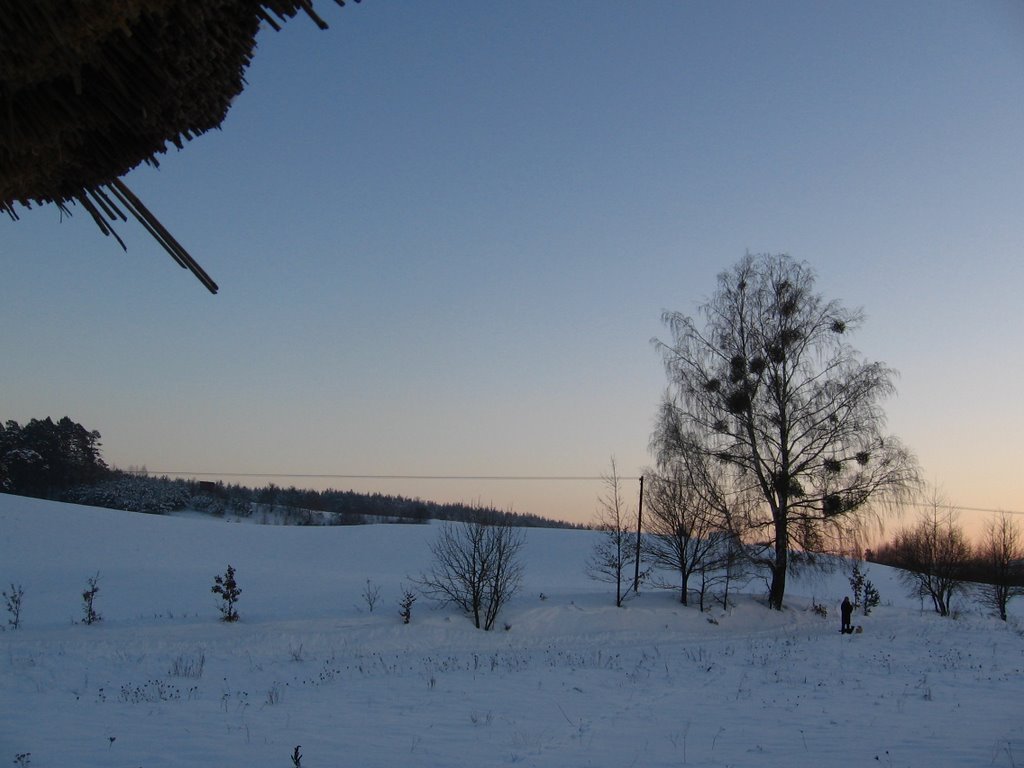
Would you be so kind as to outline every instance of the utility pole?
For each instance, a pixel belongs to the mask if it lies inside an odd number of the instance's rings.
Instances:
[[[643,493],[643,487],[644,479],[642,474],[639,479],[640,486],[639,492],[637,528],[635,563],[635,572],[633,589],[635,594],[638,594],[640,575],[641,543],[642,515]]]

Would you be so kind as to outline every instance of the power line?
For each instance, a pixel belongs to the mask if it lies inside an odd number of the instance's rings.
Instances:
[[[607,479],[603,476],[512,475],[428,475],[406,474],[348,474],[326,473],[281,473],[239,472],[202,472],[155,470],[126,470],[130,474],[144,474],[198,477],[250,477],[304,479],[382,479],[415,480],[526,481],[595,481]],[[619,476],[619,480],[640,480],[639,476]]]
[[[127,470],[127,474],[146,474],[185,477],[229,477],[252,478],[305,479],[386,480],[438,480],[461,481],[524,481],[528,482],[565,481],[589,482],[606,480],[609,476],[597,475],[445,475],[419,474],[361,474],[339,473],[211,472],[176,471],[139,469],[141,470]],[[1001,513],[1024,516],[1024,511],[959,505],[955,504],[942,504],[942,508],[968,512]],[[907,502],[905,506],[929,507],[934,505],[927,502]],[[642,476],[618,476],[619,480],[640,480]]]
[[[1005,513],[1013,515],[1024,515],[1024,511],[996,508],[986,508],[966,506],[955,504],[940,504],[938,508],[953,511],[965,511],[995,513]],[[909,502],[904,505],[909,506],[929,508],[935,506],[931,503],[925,502]]]

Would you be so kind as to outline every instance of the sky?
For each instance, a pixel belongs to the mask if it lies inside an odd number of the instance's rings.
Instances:
[[[230,481],[352,489],[484,504],[575,521],[591,520],[613,456],[620,474],[633,479],[652,461],[647,442],[667,378],[651,338],[668,338],[662,311],[694,313],[715,289],[716,276],[748,253],[786,253],[813,266],[822,295],[865,310],[867,323],[851,340],[863,355],[898,369],[897,396],[885,402],[889,428],[917,454],[925,479],[959,507],[1024,511],[1024,410],[1018,390],[1024,377],[1019,293],[1024,274],[1024,6],[1016,2],[780,2],[385,2],[316,5],[330,30],[297,16],[280,32],[263,29],[246,82],[222,126],[126,176],[127,183],[221,286],[214,297],[135,225],[120,225],[126,254],[79,209],[69,218],[46,206],[0,222],[0,419],[68,417],[100,432],[107,463],[159,472],[222,473]],[[370,479],[293,477],[287,475],[364,475],[592,478],[580,480]],[[978,525],[988,514],[967,511],[964,522]]]

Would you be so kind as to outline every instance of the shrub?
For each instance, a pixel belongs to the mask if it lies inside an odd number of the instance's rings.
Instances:
[[[880,604],[880,595],[877,589],[866,575],[866,570],[862,569],[860,561],[854,560],[849,582],[854,595],[854,606],[862,608],[864,617],[870,615],[870,610]]]
[[[409,624],[411,621],[411,614],[412,606],[415,602],[417,598],[415,594],[408,589],[403,589],[403,597],[399,604],[400,608],[400,616],[403,620],[403,624]]]
[[[236,606],[242,590],[237,584],[235,577],[235,569],[229,564],[224,575],[215,576],[211,591],[221,597],[221,603],[219,609],[222,614],[222,620],[226,622],[235,622],[240,618]]]
[[[870,610],[880,604],[880,594],[877,589],[870,580],[865,580],[864,591],[864,595],[863,612],[865,616],[870,615]]]
[[[100,621],[102,617],[95,609],[95,600],[99,590],[98,584],[99,572],[94,576],[89,578],[87,582],[87,589],[82,592],[84,618],[83,616],[82,624],[90,625]]]
[[[865,575],[861,568],[860,561],[854,559],[849,582],[853,595],[853,601],[854,607],[860,607],[863,603],[863,598],[865,582]]]
[[[11,583],[10,588],[10,593],[4,591],[2,594],[6,604],[6,608],[11,617],[8,620],[8,625],[15,630],[20,627],[22,602],[24,593],[22,586]]]
[[[187,484],[183,481],[119,473],[115,473],[111,478],[92,485],[75,487],[64,494],[64,499],[73,503],[154,514],[163,514],[185,508],[191,498]]]
[[[205,653],[201,653],[197,656],[190,656],[180,655],[174,659],[170,668],[168,674],[175,677],[194,678],[201,678],[202,676],[205,664]]]

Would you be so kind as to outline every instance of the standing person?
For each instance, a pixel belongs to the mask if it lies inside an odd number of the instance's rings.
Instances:
[[[845,597],[841,605],[841,622],[842,620],[841,632],[845,634],[852,633],[851,619],[852,615],[853,607],[848,597]]]

